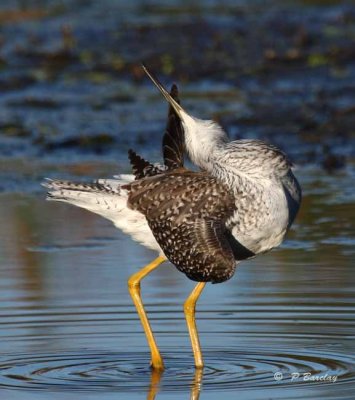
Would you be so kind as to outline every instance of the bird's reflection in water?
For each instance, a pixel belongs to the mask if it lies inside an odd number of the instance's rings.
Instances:
[[[156,397],[160,389],[160,382],[163,375],[164,371],[160,370],[152,369],[151,376],[151,380],[147,396],[147,400],[152,400],[156,399]],[[190,400],[199,400],[203,377],[203,369],[196,369],[191,383],[191,387]]]
[[[161,378],[164,372],[163,370],[159,370],[151,368],[151,379],[147,397],[147,400],[153,400],[155,399],[160,387],[160,384]]]
[[[203,373],[203,369],[195,369],[194,377],[191,386],[191,391],[190,400],[198,400],[200,396],[201,386],[202,388]]]

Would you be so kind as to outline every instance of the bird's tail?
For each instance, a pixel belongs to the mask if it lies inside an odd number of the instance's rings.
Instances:
[[[129,183],[135,178],[131,175],[123,175],[113,179],[100,179],[91,183],[82,183],[60,180],[53,180],[47,179],[42,185],[48,189],[47,195],[47,199],[50,200],[66,202],[98,214],[116,223],[119,214],[123,211],[127,209],[127,202],[128,194],[127,190],[123,189],[122,185]]]
[[[134,180],[134,175],[119,175],[112,179],[100,179],[91,183],[77,183],[68,181],[47,179],[42,185],[48,189],[47,196],[47,200],[62,201],[86,209],[103,217],[113,222],[116,227],[132,237],[132,239],[140,243],[144,246],[160,252],[161,250],[148,226],[145,216],[139,212],[128,207],[127,203],[129,192],[123,187]]]

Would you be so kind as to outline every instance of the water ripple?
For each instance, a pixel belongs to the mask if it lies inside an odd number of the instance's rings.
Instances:
[[[172,352],[166,359],[167,368],[161,376],[161,386],[166,391],[180,392],[190,385],[193,377],[192,384],[202,384],[203,390],[232,390],[244,388],[267,388],[275,386],[295,389],[318,383],[335,383],[343,387],[355,384],[355,358],[338,352],[321,349],[302,349],[291,355],[288,350],[261,347],[247,349],[242,348],[231,351],[208,350],[204,352],[206,364],[201,381],[197,383],[190,352]],[[114,353],[106,352],[82,351],[76,352],[4,356],[0,358],[0,388],[49,391],[56,390],[63,390],[83,392],[102,391],[113,391],[128,392],[140,389],[148,390],[156,378],[147,364],[147,354],[138,352]],[[282,375],[282,379],[275,379],[275,373],[278,378]]]

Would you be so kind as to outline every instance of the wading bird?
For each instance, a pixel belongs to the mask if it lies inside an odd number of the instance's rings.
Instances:
[[[179,104],[176,86],[168,93],[155,77],[143,66],[144,70],[169,103],[168,123],[163,139],[164,167],[153,165],[129,150],[129,156],[133,169],[133,175],[121,175],[113,179],[103,179],[86,184],[54,180],[49,180],[44,184],[49,190],[47,199],[67,202],[94,212],[112,221],[120,229],[145,246],[160,252],[158,257],[128,280],[129,290],[141,320],[151,352],[151,366],[162,371],[164,365],[142,303],[140,291],[140,281],[167,259],[189,278],[198,282],[183,306],[192,346],[196,368],[203,368],[203,360],[195,320],[195,305],[207,282],[221,283],[232,277],[239,262],[274,248],[280,244],[298,212],[301,200],[301,189],[291,169],[291,164],[280,150],[271,145],[258,140],[243,140],[229,141],[227,135],[217,123],[192,117]],[[201,171],[191,171],[184,167],[184,151]]]

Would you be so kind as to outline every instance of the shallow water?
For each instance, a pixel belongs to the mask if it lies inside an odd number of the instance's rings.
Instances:
[[[101,218],[71,206],[44,201],[44,194],[3,194],[0,198],[0,251],[2,255],[0,266],[1,281],[0,286],[0,391],[10,399],[61,398],[86,399],[126,398],[130,399],[189,398],[213,399],[222,394],[224,398],[262,399],[267,398],[350,399],[355,386],[355,275],[353,270],[354,248],[354,190],[343,191],[343,187],[351,187],[351,172],[328,177],[317,170],[298,170],[305,192],[303,207],[295,225],[281,248],[240,265],[234,278],[223,284],[207,286],[198,304],[197,317],[206,367],[202,373],[194,371],[192,354],[181,306],[194,285],[167,262],[143,282],[143,297],[167,367],[161,376],[149,370],[149,355],[144,336],[126,288],[127,277],[153,258],[155,254],[137,245]]]

